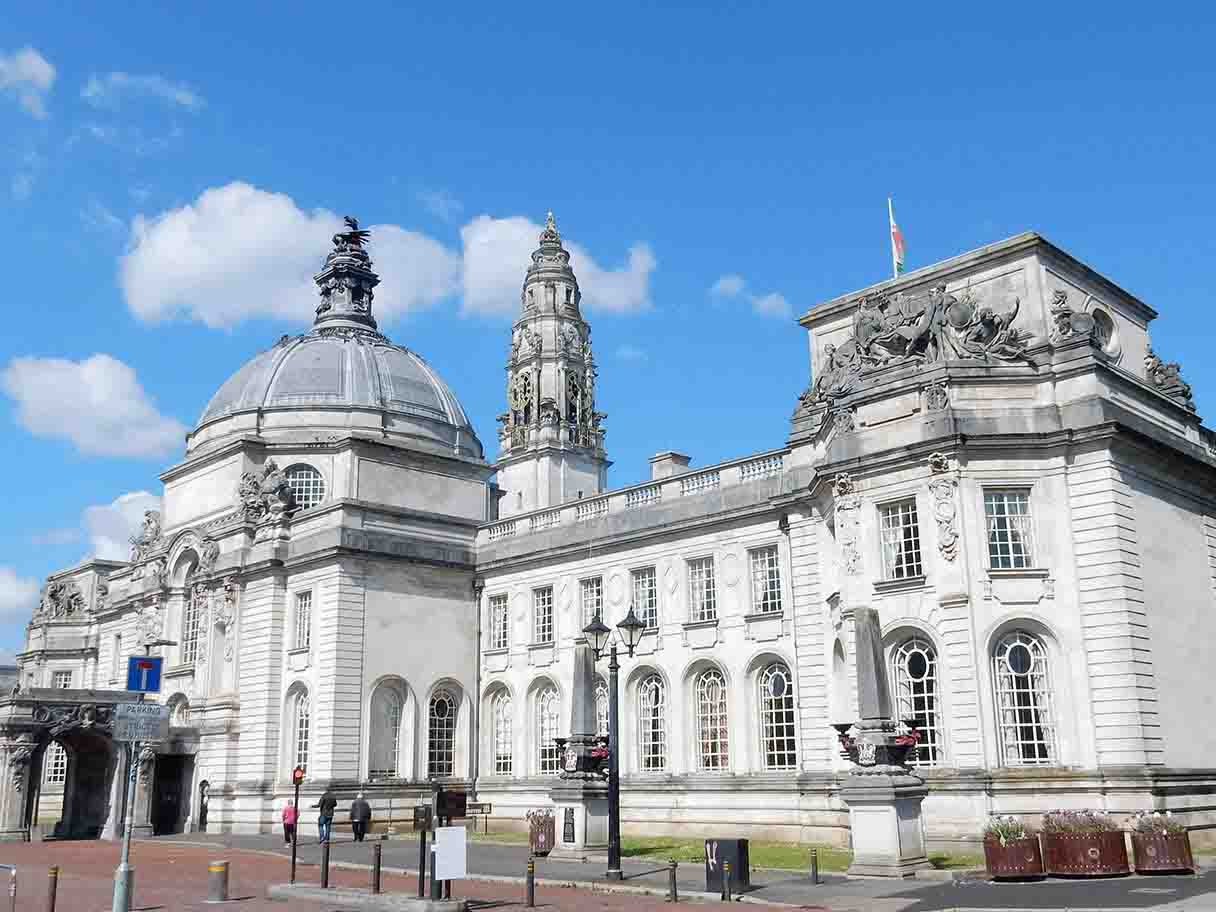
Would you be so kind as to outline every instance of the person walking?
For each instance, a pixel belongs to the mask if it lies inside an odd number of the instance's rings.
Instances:
[[[293,800],[288,799],[283,809],[281,817],[286,845],[290,845],[294,842],[298,814],[298,810],[294,804]]]
[[[330,839],[333,816],[337,801],[332,791],[327,788],[318,802],[312,806],[319,809],[318,828],[318,844],[325,843]]]
[[[359,792],[350,809],[350,818],[355,842],[363,842],[372,817],[370,806],[364,798],[364,793]]]

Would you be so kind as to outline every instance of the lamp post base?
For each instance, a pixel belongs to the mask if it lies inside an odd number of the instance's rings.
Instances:
[[[133,890],[133,881],[134,869],[128,865],[120,864],[115,872],[112,906],[112,912],[129,912]]]

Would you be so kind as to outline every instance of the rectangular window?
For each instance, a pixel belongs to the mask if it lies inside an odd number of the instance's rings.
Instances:
[[[883,575],[885,580],[895,580],[923,576],[923,570],[916,500],[911,499],[880,506],[880,517]]]
[[[67,764],[67,755],[61,744],[53,741],[46,749],[44,763],[46,784],[62,784],[66,782]]]
[[[310,649],[311,637],[312,593],[310,590],[296,593],[295,598],[295,617],[293,641],[292,649]]]
[[[72,686],[72,681],[73,673],[69,669],[68,671],[54,671],[52,681],[52,687],[58,689],[70,689]]]
[[[113,636],[113,648],[111,678],[116,681],[121,678],[123,670],[122,637],[121,633]]]
[[[603,597],[602,577],[598,576],[582,580],[580,584],[583,627],[587,626],[594,620],[602,617]]]
[[[180,652],[182,664],[193,665],[201,658],[201,635],[204,608],[203,603],[204,591],[200,588],[188,590],[183,608]]]
[[[758,613],[780,612],[782,608],[780,569],[778,550],[776,545],[749,551],[752,585],[753,612]]]
[[[545,587],[533,590],[534,614],[534,643],[541,644],[552,643],[554,638],[553,617],[553,587]]]
[[[1026,569],[1034,566],[1033,542],[1029,494],[1028,489],[1008,489],[1004,490],[986,490],[984,503],[990,564],[991,569]]]
[[[712,556],[687,561],[689,588],[689,610],[690,620],[694,622],[715,620],[717,616],[716,611],[716,598],[714,572],[714,562]]]
[[[656,569],[653,566],[632,571],[633,610],[646,629],[657,628],[659,623]]]
[[[508,596],[504,594],[491,596],[489,600],[490,618],[490,649],[506,649],[509,645],[508,607]]]

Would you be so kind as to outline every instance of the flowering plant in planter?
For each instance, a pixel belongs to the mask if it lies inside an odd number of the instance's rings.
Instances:
[[[992,839],[997,840],[1003,846],[1013,840],[1029,838],[1033,836],[1033,832],[1018,818],[1011,816],[997,816],[990,819],[984,829],[984,840]]]
[[[897,733],[894,741],[895,745],[915,747],[921,741],[921,732],[914,721],[902,721],[897,728]]]
[[[1188,831],[1186,827],[1173,818],[1171,812],[1140,812],[1133,815],[1129,820],[1129,826],[1133,833],[1149,835],[1164,835],[1184,833]]]
[[[1056,810],[1044,814],[1042,820],[1042,829],[1045,834],[1075,834],[1117,832],[1122,828],[1108,815],[1094,810]]]

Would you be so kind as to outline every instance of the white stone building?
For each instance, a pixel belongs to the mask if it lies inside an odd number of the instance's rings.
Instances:
[[[1038,236],[1028,233],[819,305],[804,315],[814,380],[766,450],[697,469],[679,452],[655,456],[649,482],[609,491],[603,416],[596,408],[597,367],[569,260],[551,219],[528,268],[510,343],[498,459],[489,463],[463,410],[431,365],[377,333],[371,305],[377,279],[356,228],[339,236],[318,280],[322,297],[312,332],[282,339],[224,383],[187,439],[184,459],[164,472],[164,506],[134,543],[131,563],[93,562],[52,575],[20,656],[21,688],[0,707],[8,771],[0,787],[0,831],[23,834],[48,777],[64,791],[61,832],[112,831],[121,802],[106,722],[129,654],[167,638],[164,698],[175,708],[171,740],[144,755],[138,821],[160,833],[194,826],[247,832],[273,828],[295,765],[306,765],[308,801],[324,786],[367,790],[383,816],[411,805],[437,780],[463,782],[510,821],[548,802],[569,717],[573,646],[597,612],[611,626],[632,606],[649,628],[621,671],[621,796],[626,830],[735,833],[847,842],[848,816],[837,789],[845,765],[832,724],[855,718],[851,618],[858,606],[877,607],[883,622],[897,707],[923,733],[916,760],[931,788],[924,819],[931,841],[974,840],[989,813],[1036,813],[1059,806],[1174,809],[1203,837],[1216,778],[1208,669],[1216,658],[1216,436],[1202,426],[1176,368],[1148,348],[1153,309]]]

